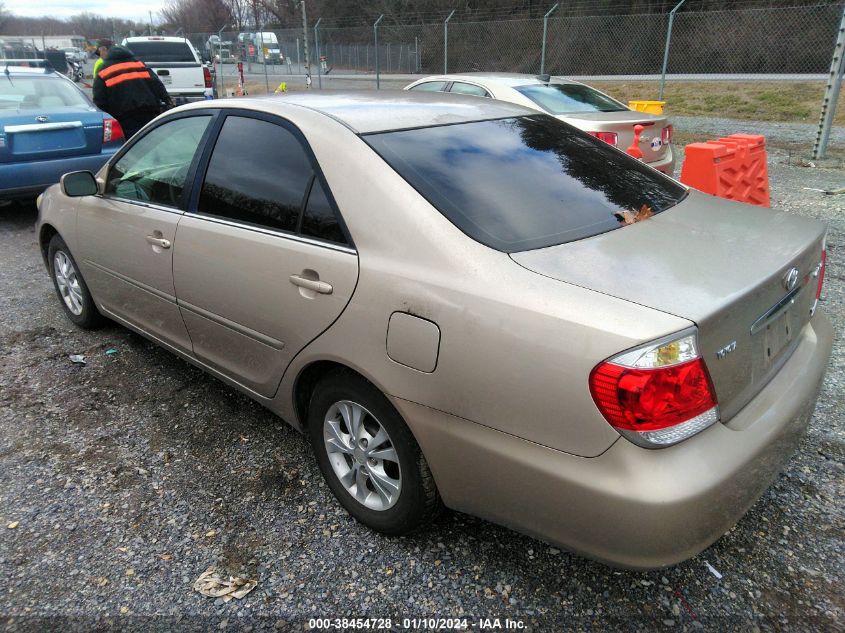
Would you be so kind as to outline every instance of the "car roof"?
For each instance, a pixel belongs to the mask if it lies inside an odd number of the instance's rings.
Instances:
[[[469,72],[467,73],[456,73],[440,75],[433,75],[422,79],[425,81],[437,80],[446,81],[474,80],[479,83],[495,84],[512,87],[527,85],[544,85],[549,82],[539,78],[537,75],[517,73],[477,72]],[[580,82],[560,76],[551,76],[550,80],[554,83],[580,84]]]
[[[360,134],[479,121],[537,114],[535,110],[505,102],[460,95],[428,92],[412,92],[400,90],[360,91],[323,91],[297,92],[278,95],[221,100],[210,102],[221,107],[234,108],[244,105],[285,116],[289,114],[291,105],[308,109],[331,117],[355,132]],[[208,107],[209,101],[195,103],[196,108]]]

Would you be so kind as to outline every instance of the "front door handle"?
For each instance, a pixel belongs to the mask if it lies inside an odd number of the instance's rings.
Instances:
[[[308,279],[299,275],[294,274],[289,277],[292,284],[322,294],[331,294],[333,290],[332,284],[322,281]]]
[[[158,246],[163,249],[169,249],[171,246],[171,241],[154,235],[147,235],[146,240],[150,245]]]

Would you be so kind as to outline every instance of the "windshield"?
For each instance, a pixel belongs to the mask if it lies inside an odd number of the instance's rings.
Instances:
[[[556,84],[544,85],[531,85],[519,86],[515,89],[551,114],[556,114],[594,112],[611,112],[628,110],[624,105],[587,86],[579,84]]]
[[[0,110],[16,110],[58,108],[69,106],[87,106],[91,105],[80,91],[65,80],[55,76],[30,76],[0,75]]]
[[[448,219],[471,238],[496,250],[512,252],[541,248],[590,237],[661,212],[679,202],[687,192],[683,186],[611,146],[552,117],[539,115],[364,135],[363,139],[397,172]]]
[[[128,42],[124,45],[130,49],[135,56],[142,61],[147,62],[192,62],[197,63],[189,45],[185,42],[172,42],[159,40],[157,41],[148,41]]]

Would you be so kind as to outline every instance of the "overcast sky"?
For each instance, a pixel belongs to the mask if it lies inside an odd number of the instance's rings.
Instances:
[[[154,23],[159,20],[157,13],[164,4],[163,0],[153,1],[99,0],[95,2],[91,0],[39,0],[35,2],[28,0],[2,0],[5,9],[11,13],[18,15],[35,17],[48,16],[63,18],[86,11],[95,13],[101,16],[140,20],[146,22],[150,19],[148,11],[152,10]]]

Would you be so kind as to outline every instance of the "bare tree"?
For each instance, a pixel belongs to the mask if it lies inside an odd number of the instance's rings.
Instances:
[[[224,0],[172,0],[159,12],[166,26],[183,29],[185,33],[214,32],[232,21],[232,16],[228,3]]]

